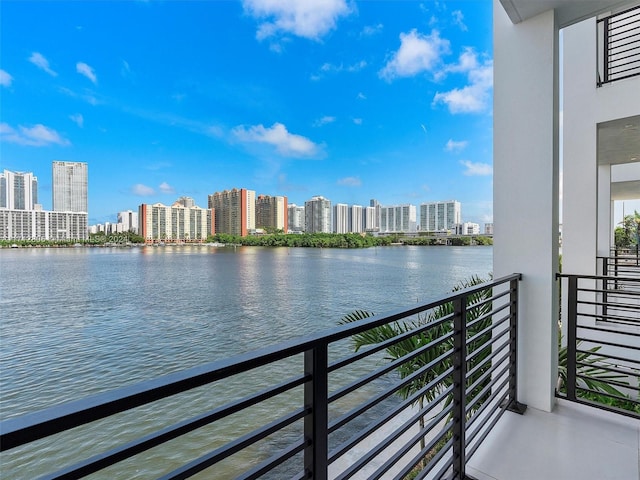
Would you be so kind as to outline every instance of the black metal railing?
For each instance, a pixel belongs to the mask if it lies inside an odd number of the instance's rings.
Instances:
[[[640,259],[637,248],[631,249],[613,249],[610,257],[597,257],[598,265],[598,274],[604,277],[599,283],[602,289],[602,315],[605,322],[640,325],[640,316],[637,311],[640,300],[640,283],[636,280],[640,279]]]
[[[507,408],[521,412],[525,407],[517,402],[517,323],[519,275],[513,274],[415,307],[342,325],[331,331],[283,343],[261,350],[0,422],[0,451],[15,458],[2,459],[3,473],[13,478],[34,478],[44,462],[50,461],[55,473],[45,473],[43,478],[78,478],[100,471],[103,478],[130,478],[131,471],[143,477],[149,465],[165,467],[156,477],[171,479],[187,478],[203,471],[207,478],[281,478],[346,479],[356,475],[368,478],[404,478],[409,474],[419,478],[466,478],[466,463]],[[399,325],[411,325],[411,329],[353,353],[353,337]],[[52,455],[46,448],[64,447],[71,437],[84,434],[90,440],[82,443],[83,457]],[[188,392],[200,392],[180,422],[156,428],[155,421],[166,412],[177,412],[191,399],[181,400]],[[104,448],[112,434],[100,436],[103,432],[118,432],[126,428],[135,432],[135,438]],[[221,388],[229,395],[237,390],[238,398],[202,410],[202,406],[214,401]],[[150,460],[143,456],[167,444],[172,455],[159,454]],[[167,457],[175,457],[176,444],[186,451],[175,468]],[[203,428],[206,432],[199,445],[191,435]],[[406,349],[405,353],[388,362],[388,353]],[[96,443],[98,451],[86,454],[87,443]],[[125,423],[118,416],[132,412]],[[232,459],[248,450],[247,454],[234,463]],[[103,423],[112,420],[116,425],[108,428]],[[42,446],[43,440],[55,445]]]
[[[619,277],[620,282],[636,286],[635,302],[607,304],[607,289],[603,286],[612,280],[609,276],[558,275],[566,285],[562,290],[567,296],[567,311],[563,319],[566,323],[566,346],[561,349],[559,370],[566,383],[557,394],[569,400],[594,406],[640,419],[640,390],[638,382],[640,378],[640,297],[640,278]]]
[[[618,80],[640,75],[640,7],[636,7],[598,20],[598,86]]]

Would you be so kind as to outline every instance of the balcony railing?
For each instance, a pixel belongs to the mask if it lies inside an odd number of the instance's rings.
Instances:
[[[640,281],[640,258],[637,247],[632,249],[613,249],[611,257],[598,257],[598,273],[605,277],[599,283],[602,290],[602,321],[613,323],[640,325]]]
[[[611,82],[634,76],[640,75],[640,7],[636,7],[598,20],[598,86]]]
[[[638,382],[640,378],[640,278],[596,276],[558,275],[566,285],[562,290],[567,296],[567,311],[563,319],[567,324],[566,352],[560,356],[560,374],[565,376],[565,383],[557,394],[567,399],[640,419],[640,390]],[[625,301],[621,302],[619,297],[613,297],[609,287],[616,282],[629,288]]]
[[[355,475],[368,478],[448,478],[465,479],[466,463],[506,409],[521,411],[525,407],[517,403],[517,320],[519,275],[515,274],[407,309],[344,324],[329,332],[287,342],[257,351],[30,414],[4,420],[0,425],[0,451],[17,458],[18,473],[33,479],[36,466],[51,460],[55,471],[44,478],[79,478],[99,471],[111,478],[128,478],[132,469],[142,475],[147,467],[143,455],[166,444],[189,446],[179,466],[164,469],[160,478],[187,478],[204,471],[208,478],[350,478]],[[48,436],[57,447],[64,447],[66,435],[86,435],[89,441],[103,431],[114,432],[133,425],[138,437],[104,449],[105,439],[93,442],[104,447],[76,459],[74,451],[63,459],[44,452],[41,442]],[[165,412],[180,410],[182,399],[167,406],[167,401],[195,391],[201,391],[193,407],[202,412],[176,423],[150,430],[148,426]],[[353,353],[353,337],[404,325],[413,327]],[[202,409],[223,389],[228,395],[237,390],[236,399]],[[216,469],[246,451],[246,455],[222,473]],[[194,445],[193,432],[205,429],[203,444]],[[126,425],[118,417],[133,412]],[[7,463],[3,462],[3,472],[11,476]],[[388,361],[389,353],[404,352]],[[105,421],[116,422],[110,429],[104,425]],[[170,462],[162,457],[155,465]]]

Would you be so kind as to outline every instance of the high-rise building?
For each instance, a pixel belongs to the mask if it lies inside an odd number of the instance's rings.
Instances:
[[[350,231],[349,212],[349,208],[347,204],[340,203],[333,205],[333,233],[347,233]]]
[[[177,202],[171,206],[167,206],[161,203],[140,205],[138,210],[139,228],[139,234],[148,242],[160,241],[171,242],[196,242],[206,240],[209,235],[215,234],[215,212],[211,209],[204,209],[198,206],[186,207]]]
[[[191,197],[183,196],[179,198],[178,197],[177,203],[178,203],[183,206],[188,208],[196,206],[195,205],[195,200]]]
[[[138,223],[138,212],[134,212],[131,210],[123,211],[118,213],[117,217],[118,221],[117,223],[122,226],[121,228],[123,232],[129,232],[138,233],[139,226]]]
[[[287,197],[277,196],[259,195],[256,200],[255,208],[256,228],[281,230],[286,232],[288,228],[288,206]]]
[[[461,204],[456,200],[447,201],[424,203],[420,205],[420,222],[421,230],[430,232],[443,231],[455,231],[456,225],[461,224]]]
[[[53,211],[80,212],[88,213],[88,167],[87,163],[79,162],[53,161]]]
[[[32,173],[14,172],[5,169],[0,175],[0,208],[20,210],[33,210],[38,202],[38,195],[37,190],[38,180]]]
[[[256,226],[255,209],[255,203],[256,199],[255,190],[235,189],[218,192],[208,196],[208,207],[215,210],[215,232],[243,236],[255,231]]]
[[[485,223],[484,226],[484,233],[488,235],[493,235],[493,223]]]
[[[373,211],[373,215],[372,219],[373,223],[371,227],[367,227],[368,230],[375,231],[380,231],[380,226],[381,204],[375,199],[370,199],[370,207],[374,209]]]
[[[84,240],[88,238],[87,214],[83,212],[60,212],[39,210],[0,209],[0,239],[7,240]]]
[[[363,207],[358,205],[353,205],[350,210],[350,232],[359,233],[364,231],[364,214],[363,216],[364,211]]]
[[[367,232],[374,232],[379,230],[379,224],[378,217],[376,214],[376,208],[371,206],[365,207],[364,212],[364,230]]]
[[[305,207],[294,204],[288,204],[288,232],[305,232]]]
[[[321,196],[315,196],[305,202],[305,231],[311,233],[331,233],[332,228],[331,209],[331,201]]]
[[[404,204],[403,205],[387,206],[382,206],[380,210],[380,232],[393,233],[407,233],[416,231],[416,205]]]

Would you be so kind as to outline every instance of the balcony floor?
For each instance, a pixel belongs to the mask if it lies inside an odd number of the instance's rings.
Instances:
[[[559,400],[554,411],[550,413],[528,408],[524,415],[506,412],[468,463],[467,474],[478,480],[578,480],[640,480],[640,421],[567,401]]]

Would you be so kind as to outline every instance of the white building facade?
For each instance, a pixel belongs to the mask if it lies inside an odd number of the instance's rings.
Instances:
[[[455,200],[441,201],[424,203],[420,205],[420,226],[422,231],[432,232],[455,231],[457,225],[461,224],[461,203]]]
[[[88,212],[88,167],[87,163],[79,162],[54,161],[52,166],[53,174],[53,211]]]
[[[38,182],[37,178],[33,173],[13,172],[5,169],[4,172],[0,172],[0,208],[20,210],[33,210],[38,202]]]
[[[305,207],[294,204],[290,204],[288,207],[288,231],[294,233],[299,233],[305,231]]]
[[[48,241],[67,240],[88,240],[87,214],[82,212],[62,212],[39,210],[20,210],[0,209],[0,239],[7,240],[44,240]]]
[[[305,202],[305,231],[309,233],[331,233],[332,229],[332,220],[331,201],[321,196],[316,196]]]
[[[416,232],[417,228],[416,213],[416,205],[405,204],[404,205],[384,206],[380,207],[380,233],[407,233]]]
[[[348,204],[338,203],[333,206],[333,233],[348,233],[350,230],[350,210]]]

